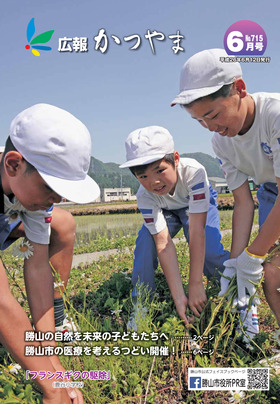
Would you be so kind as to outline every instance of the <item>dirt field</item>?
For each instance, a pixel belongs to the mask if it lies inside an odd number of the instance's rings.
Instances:
[[[78,207],[68,208],[69,211],[74,215],[92,215],[124,213],[134,213],[138,212],[137,205],[136,203],[131,204],[127,204],[107,204],[95,206],[86,207],[86,206],[82,207]],[[233,201],[233,197],[229,196],[230,197],[224,197],[218,196],[218,210],[224,210],[233,209],[234,204]],[[253,197],[256,208],[258,206],[258,202],[255,195]]]

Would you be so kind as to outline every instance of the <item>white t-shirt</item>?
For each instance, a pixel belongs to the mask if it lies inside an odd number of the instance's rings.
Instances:
[[[145,226],[147,227],[151,234],[156,234],[162,231],[166,226],[166,221],[162,212],[162,209],[171,210],[175,210],[188,207],[189,213],[198,213],[207,212],[209,208],[209,184],[206,172],[204,167],[194,159],[186,158],[181,158],[177,169],[178,175],[177,183],[173,195],[158,195],[148,191],[141,185],[137,193],[137,201],[138,207],[143,216]]]
[[[215,133],[212,139],[213,148],[215,153],[220,160],[223,169],[225,173],[228,185],[231,190],[237,189],[251,176],[256,184],[261,184],[267,182],[271,182],[276,183],[276,177],[280,177],[280,94],[276,93],[256,93],[251,95],[255,103],[255,117],[252,127],[243,135],[237,135],[231,138],[222,136],[217,133]]]
[[[4,213],[12,218],[17,214],[19,219],[22,221],[27,239],[28,239],[39,244],[49,244],[51,230],[50,225],[52,217],[52,207],[45,211],[40,210],[36,211],[29,211],[23,207],[16,197],[13,197],[12,202],[4,193]]]

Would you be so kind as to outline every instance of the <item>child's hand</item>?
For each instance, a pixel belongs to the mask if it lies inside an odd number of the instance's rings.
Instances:
[[[56,403],[65,404],[72,404],[73,402],[70,398],[66,390],[67,389],[63,389],[57,388],[55,392],[50,394],[44,394],[43,397],[43,404],[58,404]]]
[[[223,264],[225,269],[223,273],[221,276],[220,283],[221,289],[218,296],[223,296],[227,291],[227,290],[232,278],[236,275],[236,267],[237,259],[235,258],[234,258],[226,260]]]
[[[78,388],[68,387],[67,388],[59,389],[55,389],[58,390],[62,390],[64,397],[65,401],[61,401],[61,403],[63,402],[71,404],[82,404],[84,403],[83,398],[83,396],[81,392]],[[58,357],[52,357],[52,363],[56,371],[60,371],[64,374],[66,371],[65,369],[60,362]],[[65,378],[64,382],[68,382],[72,380],[66,380]],[[46,402],[47,404],[52,403],[52,401],[48,402],[47,400]],[[45,401],[42,402],[45,404]],[[59,402],[58,400],[57,403]]]
[[[82,394],[80,390],[76,388],[68,388],[66,389],[68,394],[71,399],[72,404],[82,404],[84,403]]]
[[[58,388],[53,390],[55,391],[43,395],[43,404],[82,404],[84,403],[82,394],[78,389],[68,388]]]
[[[262,264],[263,264],[265,256],[261,257],[256,256],[250,253],[247,248],[237,257],[237,263],[236,267],[237,271],[238,298],[238,303],[240,307],[246,305],[248,300],[247,293],[248,292],[250,297],[256,295],[256,284],[258,284],[262,276],[263,268]]]
[[[199,283],[189,283],[189,297],[188,304],[195,316],[200,317],[200,314],[203,310],[207,301],[207,299],[205,291],[202,282],[197,282]]]
[[[179,316],[183,321],[186,327],[187,326],[193,322],[193,317],[187,317],[186,315],[186,311],[188,303],[188,300],[186,296],[184,296],[184,298],[175,302],[177,312]]]

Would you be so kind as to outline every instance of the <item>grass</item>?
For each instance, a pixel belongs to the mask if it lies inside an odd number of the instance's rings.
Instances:
[[[88,253],[96,251],[104,251],[110,249],[121,249],[127,247],[134,247],[138,232],[142,226],[143,220],[141,214],[118,214],[106,216],[102,215],[92,216],[76,216],[75,218],[77,227],[74,254]],[[231,229],[232,210],[219,211],[220,217],[220,226],[221,230]],[[258,224],[258,215],[256,209],[254,220],[254,224]],[[180,230],[176,237],[184,237],[183,230]]]
[[[220,217],[220,226],[221,230],[230,229],[231,229],[232,222],[231,224],[232,219],[232,215],[233,211],[231,210],[227,210],[223,211],[219,211]],[[255,212],[253,224],[258,224],[258,210],[255,210]]]
[[[224,193],[218,194],[218,197],[233,197],[233,193],[231,192],[227,192],[229,193]],[[251,191],[252,196],[253,195],[256,195],[257,193],[257,191]]]
[[[162,271],[158,269],[156,273],[157,292],[151,302],[142,290],[148,311],[147,316],[139,319],[139,337],[142,332],[164,334],[167,338],[163,336],[156,341],[134,341],[131,336],[130,341],[124,341],[119,338],[96,342],[87,342],[86,345],[107,354],[101,355],[62,356],[61,360],[67,370],[110,370],[112,379],[100,381],[86,380],[82,390],[86,404],[130,403],[134,404],[155,403],[227,403],[229,398],[229,392],[190,392],[187,388],[187,369],[194,366],[205,367],[257,367],[260,359],[272,356],[275,345],[271,334],[276,324],[260,288],[259,292],[262,303],[259,307],[259,315],[261,332],[252,351],[248,351],[236,335],[237,315],[232,312],[227,299],[217,297],[219,288],[216,283],[204,280],[208,298],[208,303],[203,313],[187,331],[184,327],[178,317]],[[72,270],[66,297],[69,313],[83,332],[118,333],[122,335],[127,332],[126,325],[132,309],[131,294],[131,271],[133,263],[133,246],[128,252],[101,259],[96,263]],[[20,371],[18,375],[13,375],[7,372],[7,365],[12,360],[2,346],[0,353],[0,358],[3,368],[0,377],[0,402],[15,403],[20,402],[41,403],[41,395],[35,388],[31,389],[30,382],[24,381],[24,372]],[[9,254],[4,254],[3,260],[8,270],[12,292],[28,313],[22,274],[22,261],[13,257]],[[277,403],[280,386],[279,378],[272,375],[270,392],[258,391],[246,391],[245,403]],[[187,337],[195,335],[214,338],[209,343],[212,353],[202,355],[184,352],[190,350],[188,339],[180,341],[174,337],[183,336]],[[180,242],[176,247],[183,282],[186,292],[188,287],[189,254],[185,242]],[[146,352],[151,349],[164,351],[166,346],[170,352],[174,350],[174,355],[151,355]],[[125,354],[124,348],[132,349],[136,346],[141,347],[145,355]],[[112,243],[116,243],[120,236],[116,237],[119,227],[116,223],[115,230],[110,229]],[[222,224],[226,229],[231,219],[222,211]],[[222,238],[226,248],[230,247],[231,235],[227,234]],[[203,340],[200,345],[202,350],[207,348]],[[102,237],[109,239],[106,229]],[[76,345],[84,347],[86,343],[80,342]],[[120,354],[113,354],[118,347]],[[136,230],[138,224],[134,223],[132,227]]]
[[[77,254],[98,251],[102,251],[115,248],[122,248],[132,246],[134,245],[138,232],[142,225],[143,220],[141,214],[119,214],[115,215],[105,215],[75,217],[77,226],[75,248],[74,253]]]

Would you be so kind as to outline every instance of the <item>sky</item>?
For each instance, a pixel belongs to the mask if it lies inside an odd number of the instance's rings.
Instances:
[[[121,163],[125,161],[125,139],[131,131],[144,126],[157,125],[166,127],[174,137],[175,147],[180,153],[202,152],[214,155],[211,146],[211,135],[178,106],[171,108],[170,103],[178,93],[180,72],[185,61],[193,54],[207,48],[223,48],[224,34],[232,24],[241,20],[250,20],[259,24],[267,35],[267,45],[265,56],[271,57],[270,63],[242,63],[243,76],[250,93],[259,91],[278,92],[280,88],[280,31],[279,24],[280,4],[278,0],[237,0],[230,2],[223,0],[143,0],[139,1],[117,0],[98,1],[94,0],[11,0],[0,2],[0,33],[2,40],[0,60],[0,145],[4,144],[9,132],[10,122],[17,113],[34,104],[42,102],[49,103],[68,110],[86,124],[92,136],[92,155],[102,161]],[[52,51],[42,51],[38,58],[27,48],[26,28],[32,17],[35,22],[35,36],[49,30],[54,30],[52,38],[46,45],[51,46]],[[88,52],[58,52],[59,38],[88,37]],[[98,35],[99,29],[105,29],[109,44],[106,53],[95,49],[94,37]],[[144,37],[148,30],[160,32],[165,35],[165,41],[154,40],[154,55],[148,40]],[[168,37],[179,31],[184,37],[180,45],[184,50],[175,54],[171,48],[175,45]],[[142,44],[135,50],[130,50],[136,40],[124,42],[123,38],[138,34]],[[113,41],[112,34],[122,40],[119,46]]]

